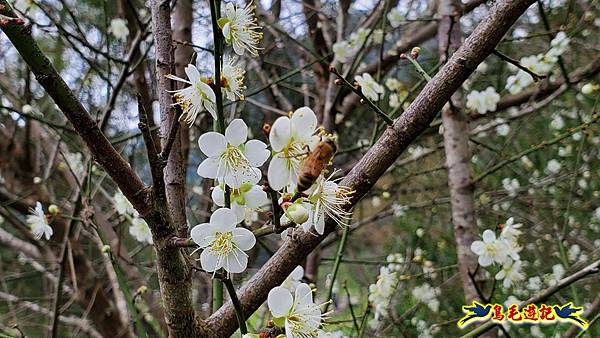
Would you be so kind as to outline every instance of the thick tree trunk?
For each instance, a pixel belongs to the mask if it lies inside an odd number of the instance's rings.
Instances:
[[[470,160],[471,156],[468,143],[469,137],[468,123],[466,115],[461,111],[462,103],[462,94],[459,88],[444,107],[442,111],[442,120],[444,131],[444,145],[448,175],[448,183],[451,199],[452,222],[454,226],[457,254],[457,260],[466,304],[470,304],[474,300],[485,302],[480,293],[483,289],[483,278],[481,269],[476,275],[477,267],[477,257],[470,249],[471,243],[476,239],[477,231],[474,197],[474,186],[471,175]],[[460,1],[454,0],[440,0],[439,7],[438,44],[441,64],[445,63],[454,52],[459,48],[461,43],[460,12]],[[486,332],[485,337],[497,337],[497,330]]]
[[[184,124],[180,124],[178,136],[173,145],[165,170],[164,175],[167,200],[172,219],[177,230],[178,237],[187,237],[187,228],[185,194],[186,173],[189,144],[189,129]],[[193,17],[192,4],[192,0],[178,0],[175,6],[173,23],[174,27],[173,32],[173,39],[179,41],[192,42],[192,23]],[[193,48],[187,45],[180,44],[175,46],[174,57],[175,72],[178,77],[186,78],[184,69],[192,60]],[[165,144],[170,128],[177,118],[173,113],[163,115],[161,110],[161,131],[162,143]]]
[[[469,248],[476,236],[477,231],[473,193],[474,188],[471,175],[470,162],[471,156],[468,145],[469,130],[466,115],[459,109],[462,105],[462,94],[459,88],[442,110],[442,120],[444,132],[444,144],[448,174],[448,184],[451,198],[452,218],[455,230],[455,236],[457,247],[458,263],[466,301],[481,300],[469,274],[474,272],[477,266],[477,257]],[[444,64],[460,45],[461,41],[459,2],[455,0],[441,0],[439,6],[438,43],[441,63]]]

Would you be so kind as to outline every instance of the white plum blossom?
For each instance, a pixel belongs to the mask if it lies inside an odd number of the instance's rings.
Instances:
[[[231,189],[230,194],[231,209],[236,215],[238,222],[244,221],[248,223],[254,212],[263,206],[269,203],[269,200],[267,194],[261,186],[250,183],[244,183],[239,188]],[[225,192],[223,186],[220,185],[213,188],[211,195],[212,199],[217,206],[221,207],[225,207]]]
[[[404,16],[401,13],[400,9],[397,7],[395,7],[388,12],[387,17],[392,28],[396,28],[400,26],[404,20]]]
[[[222,267],[229,273],[238,273],[242,272],[246,269],[248,261],[248,255],[244,252],[253,248],[256,242],[254,234],[249,230],[240,227],[236,227],[237,221],[236,215],[229,208],[219,208],[211,215],[209,223],[205,223],[197,225],[191,230],[191,236],[193,241],[203,250],[200,256],[201,267],[208,272],[215,272]]]
[[[423,285],[415,287],[411,292],[414,298],[423,303],[427,305],[431,311],[436,312],[439,310],[439,305],[440,305],[439,301],[437,297],[440,293],[439,288],[435,288],[428,284],[429,283],[424,283]]]
[[[407,210],[409,210],[409,206],[400,204],[396,202],[394,202],[391,207],[392,209],[392,211],[395,217],[401,217],[405,215]]]
[[[258,44],[264,34],[258,31],[262,28],[256,23],[258,22],[254,13],[255,6],[250,2],[244,7],[238,7],[232,3],[227,3],[225,10],[225,16],[218,20],[226,42],[232,45],[236,54],[243,56],[245,51],[254,56],[258,56]]]
[[[257,184],[262,175],[258,168],[264,164],[269,156],[266,144],[259,140],[253,140],[247,141],[248,132],[248,128],[244,121],[240,119],[234,119],[228,126],[225,131],[225,135],[217,132],[208,132],[200,136],[198,142],[200,149],[207,157],[199,166],[197,172],[201,177],[217,179],[220,184],[225,184],[234,189],[238,189],[245,183]]]
[[[557,281],[561,280],[564,276],[566,272],[564,266],[561,264],[557,264],[552,267],[552,278],[556,281]]]
[[[471,250],[480,257],[477,258],[479,263],[482,267],[486,267],[496,263],[503,264],[507,257],[507,246],[505,241],[501,239],[497,239],[495,233],[491,230],[484,230],[482,237],[483,241],[474,241],[471,245]]]
[[[318,305],[313,302],[313,297],[311,288],[306,283],[300,283],[296,288],[293,294],[286,288],[280,286],[274,288],[269,292],[267,302],[269,309],[273,316],[275,325],[285,327],[285,338],[296,338],[313,337],[317,335],[320,327],[323,316]]]
[[[502,268],[495,276],[495,280],[503,280],[503,284],[504,288],[509,288],[515,283],[523,280],[524,276],[521,271],[521,261],[509,261],[504,263]]]
[[[509,124],[507,123],[501,123],[497,125],[495,129],[496,133],[501,136],[507,136],[510,132],[511,129]]]
[[[554,159],[551,159],[547,164],[546,170],[551,174],[557,174],[561,169],[561,163]]]
[[[134,208],[133,206],[120,190],[117,190],[112,199],[113,204],[117,213],[124,216],[127,215],[136,215],[137,213]]]
[[[308,151],[312,151],[319,141],[319,137],[316,135],[317,123],[317,118],[314,112],[308,107],[302,107],[293,112],[291,117],[284,116],[277,119],[273,124],[269,135],[269,139],[273,155],[268,168],[268,181],[271,188],[279,192],[284,188],[288,191],[294,191],[298,178],[298,174],[302,162],[306,156]]]
[[[139,242],[153,244],[152,235],[150,229],[148,225],[142,218],[138,217],[134,217],[131,222],[129,229],[129,233]]]
[[[367,38],[371,31],[364,28],[360,28],[351,34],[347,40],[340,40],[333,44],[332,49],[335,55],[334,59],[343,64],[349,61],[361,50],[366,46]],[[379,30],[374,30],[369,40],[369,43],[381,44],[383,40],[383,31]]]
[[[48,224],[48,221],[44,213],[42,205],[40,202],[36,202],[36,207],[30,209],[30,214],[26,217],[26,221],[30,228],[30,230],[35,239],[38,240],[44,237],[48,241],[53,234],[53,228]]]
[[[116,18],[111,20],[110,25],[108,29],[109,34],[110,33],[114,36],[119,40],[124,41],[126,40],[129,34],[129,30],[127,26],[127,22],[124,19],[120,18]]]
[[[522,234],[522,230],[518,230],[522,227],[522,223],[514,223],[514,218],[510,217],[505,223],[502,230],[501,235],[501,237],[509,241],[517,241],[518,237]]]
[[[247,88],[244,84],[244,77],[245,71],[241,66],[236,65],[237,61],[236,57],[225,57],[223,61],[223,66],[221,76],[221,85],[228,99],[232,101],[239,99],[243,100],[244,98],[243,91]]]
[[[553,114],[553,118],[550,124],[550,126],[554,129],[560,130],[561,129],[565,127],[565,123],[563,117],[559,114]]]
[[[540,75],[544,75],[551,71],[556,61],[548,59],[542,54],[541,54],[524,57],[520,59],[520,64],[534,73]],[[534,82],[533,76],[524,71],[519,69],[516,75],[512,75],[507,78],[506,87],[511,94],[517,94]]]
[[[550,50],[545,54],[548,56],[553,57],[557,57],[563,54],[566,52],[569,46],[570,42],[570,38],[568,38],[566,33],[562,31],[559,31],[551,42],[551,46]]]
[[[345,63],[349,61],[355,54],[355,52],[347,41],[343,40],[333,44],[332,49],[334,53],[335,57],[335,59],[341,63]]]
[[[185,68],[185,72],[189,80],[185,80],[174,75],[167,75],[167,78],[191,85],[185,88],[173,91],[176,101],[175,105],[180,105],[182,109],[182,113],[178,120],[191,126],[200,112],[207,110],[215,120],[217,119],[216,106],[216,96],[213,90],[205,81],[196,67],[190,64]]]
[[[385,82],[385,86],[391,91],[395,91],[400,90],[403,86],[402,82],[401,82],[395,78],[387,78]]]
[[[362,94],[370,100],[373,101],[378,101],[380,95],[384,94],[384,88],[379,84],[375,81],[369,73],[362,73],[364,74],[355,76],[356,81],[360,87]]]
[[[396,272],[385,266],[380,267],[380,272],[376,283],[369,286],[369,293],[368,300],[374,307],[375,321],[379,321],[388,316],[390,311],[388,311],[392,298],[396,292],[396,289],[399,282],[398,276]]]
[[[500,99],[500,95],[496,92],[495,88],[490,86],[483,91],[474,91],[470,92],[467,96],[467,101],[466,105],[469,109],[477,111],[480,114],[484,114],[489,111],[495,111],[498,103]]]
[[[507,191],[507,192],[510,197],[513,197],[517,196],[520,185],[518,180],[516,179],[504,178],[502,181],[503,189]]]
[[[309,210],[309,219],[301,225],[306,232],[313,228],[320,234],[324,234],[325,220],[326,215],[335,221],[338,225],[343,227],[348,221],[351,216],[350,212],[345,211],[344,206],[350,202],[353,191],[347,187],[338,185],[331,177],[337,172],[333,172],[327,179],[322,174],[307,192],[308,196],[306,199],[309,203],[311,207]]]
[[[285,288],[291,292],[295,291],[298,285],[302,284],[302,279],[304,276],[304,270],[302,266],[297,266],[291,273],[284,281],[280,286]]]
[[[538,276],[534,276],[529,278],[527,283],[526,288],[531,291],[537,292],[537,291],[541,290],[541,289],[543,285],[542,279]]]

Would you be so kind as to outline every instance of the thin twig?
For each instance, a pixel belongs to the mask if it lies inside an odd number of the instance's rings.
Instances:
[[[537,82],[543,79],[547,78],[547,75],[540,75],[521,65],[519,61],[513,59],[502,53],[496,49],[494,49],[492,53],[497,56],[504,61],[505,61],[511,64],[524,71],[533,77],[534,81]]]

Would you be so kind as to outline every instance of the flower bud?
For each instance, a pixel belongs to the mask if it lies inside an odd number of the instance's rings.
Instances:
[[[330,65],[328,69],[329,71],[329,72],[333,73],[337,73],[337,72],[336,68],[332,65]]]
[[[147,286],[144,285],[140,286],[137,290],[137,294],[145,294],[148,290]]]
[[[407,55],[405,53],[401,53],[399,57],[401,59],[407,59]]]
[[[111,251],[111,249],[109,245],[103,245],[101,250],[103,254],[109,254]]]
[[[305,223],[308,219],[309,217],[309,213],[308,211],[302,204],[298,203],[293,203],[287,208],[286,213],[286,214],[290,220],[297,224],[301,224]]]
[[[48,207],[48,210],[50,214],[55,216],[56,215],[60,212],[60,210],[58,206],[54,204],[53,204]]]
[[[596,90],[597,90],[596,86],[591,83],[587,83],[581,88],[581,92],[586,95],[590,95],[591,94]]]
[[[411,51],[411,56],[413,59],[417,59],[421,50],[421,48],[419,47],[414,47]]]
[[[36,177],[33,178],[33,183],[35,184],[39,184],[43,181],[42,180],[41,178],[36,176]]]
[[[337,79],[334,81],[335,85],[340,86],[344,83],[342,81],[341,79]]]

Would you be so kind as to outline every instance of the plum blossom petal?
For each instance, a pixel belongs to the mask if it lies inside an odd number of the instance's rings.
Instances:
[[[274,317],[282,317],[286,315],[291,309],[293,305],[294,300],[292,295],[289,290],[283,287],[279,286],[274,288],[269,292],[267,301],[269,309]]]
[[[243,228],[240,227],[233,229],[233,237],[232,241],[235,243],[238,248],[245,251],[251,249],[256,243],[256,238],[250,230]]]
[[[251,166],[258,167],[262,166],[270,156],[270,152],[267,148],[267,145],[263,142],[259,140],[249,140],[245,145],[244,154],[250,163]]]
[[[199,247],[203,248],[209,245],[215,238],[215,232],[209,223],[204,223],[194,227],[191,231],[191,238]]]
[[[225,138],[230,145],[237,147],[246,142],[248,134],[248,127],[242,119],[233,119],[225,130]]]
[[[215,132],[208,132],[203,134],[199,137],[198,142],[200,149],[206,156],[211,157],[216,157],[223,153],[227,146],[227,142],[226,137],[219,133]]]
[[[219,160],[214,158],[207,158],[200,164],[197,170],[197,174],[202,177],[214,179],[218,177],[217,176],[219,165]]]

